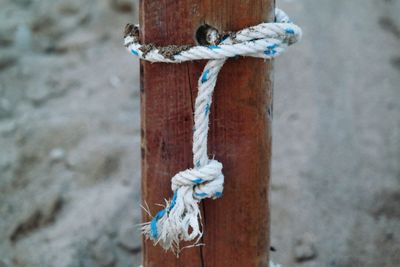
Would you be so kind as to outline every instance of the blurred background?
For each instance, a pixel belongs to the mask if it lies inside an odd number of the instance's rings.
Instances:
[[[138,6],[136,0],[0,0],[0,267],[20,266],[61,267],[90,266],[139,266],[142,243],[136,226],[140,221],[139,193],[140,177],[139,76],[138,61],[127,53],[122,45],[122,32],[126,22],[138,22]],[[271,185],[271,243],[276,250],[270,256],[285,267],[297,266],[312,267],[396,267],[400,264],[400,0],[279,0],[277,5],[287,11],[293,20],[303,28],[305,38],[275,61],[272,180]]]

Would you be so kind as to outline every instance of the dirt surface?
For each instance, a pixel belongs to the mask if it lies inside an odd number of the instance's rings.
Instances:
[[[330,266],[351,267],[395,267],[400,266],[400,115],[400,68],[396,63],[400,55],[400,39],[398,35],[400,27],[400,1],[394,0],[316,1],[310,0],[294,1],[276,1],[303,29],[305,38],[276,60],[275,73],[272,184],[272,243],[278,251],[271,256],[285,266],[324,267]]]
[[[0,1],[0,221],[0,266],[41,266],[138,266],[140,259],[140,238],[136,226],[139,222],[139,179],[140,173],[138,75],[138,64],[124,49],[122,39],[124,24],[136,21],[136,4],[129,1],[19,1]]]
[[[124,50],[122,39],[124,26],[129,22],[137,23],[137,2],[125,0],[41,0],[3,0],[0,4],[0,267],[139,266],[141,243],[137,225],[140,220],[140,181],[139,74],[138,61]],[[283,0],[278,2],[304,30],[304,39],[275,61],[272,183],[271,190],[272,212],[271,242],[276,251],[271,253],[273,259],[286,267],[302,266],[307,267],[400,267],[400,125],[400,36],[400,0],[357,0],[351,1]]]

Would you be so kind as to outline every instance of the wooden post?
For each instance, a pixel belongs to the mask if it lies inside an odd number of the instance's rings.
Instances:
[[[219,75],[211,109],[209,140],[209,149],[210,157],[214,157],[224,164],[225,185],[223,197],[217,200],[206,200],[202,203],[204,228],[203,246],[183,250],[178,258],[149,241],[143,243],[143,267],[190,267],[194,266],[221,267],[239,267],[268,266],[269,240],[269,202],[268,198],[271,148],[271,127],[272,97],[271,62],[253,58],[228,59]],[[171,197],[170,178],[179,171],[192,167],[192,151],[193,104],[197,93],[197,82],[206,61],[177,64],[149,63],[141,61],[141,115],[142,137],[142,199],[149,204],[153,216],[159,208],[153,203],[164,203],[164,198]],[[160,45],[179,44],[195,44],[194,37],[197,29],[206,22],[221,31],[235,31],[265,21],[271,21],[273,17],[274,0],[269,0],[141,0],[140,7],[141,41]],[[151,220],[147,214],[143,213],[143,221]]]

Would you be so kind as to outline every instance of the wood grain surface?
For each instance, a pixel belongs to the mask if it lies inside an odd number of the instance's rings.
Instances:
[[[209,140],[209,156],[217,159],[224,164],[225,185],[223,197],[217,200],[205,200],[202,205],[204,229],[203,242],[205,246],[184,249],[178,257],[147,241],[143,242],[143,267],[226,267],[239,267],[268,266],[269,238],[269,182],[271,147],[272,85],[271,73],[272,67],[271,62],[253,58],[228,59],[219,76],[211,109]],[[197,82],[206,61],[177,64],[149,63],[141,61],[141,116],[142,138],[142,200],[148,204],[153,215],[160,209],[154,203],[164,203],[164,198],[171,197],[170,178],[179,171],[192,167],[192,136],[194,99],[197,93]],[[272,19],[273,1],[269,0],[141,0],[140,7],[141,41],[160,45],[179,44],[195,44],[195,32],[204,22],[222,31],[234,31]],[[143,213],[143,221],[151,220],[147,214]]]

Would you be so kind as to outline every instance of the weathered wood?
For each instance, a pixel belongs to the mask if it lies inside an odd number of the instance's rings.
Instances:
[[[216,200],[207,200],[203,202],[204,246],[184,249],[178,258],[146,240],[143,245],[143,267],[170,267],[174,266],[187,267],[195,266],[234,267],[268,266],[269,238],[269,204],[268,199],[271,145],[271,121],[272,99],[271,62],[253,58],[229,59],[219,75],[211,110],[209,141],[210,158],[214,155],[224,165],[225,185],[223,198]],[[163,203],[165,198],[171,196],[170,178],[179,171],[192,167],[192,151],[193,104],[197,93],[197,82],[205,62],[198,62],[177,64],[149,63],[141,61],[142,182],[142,200],[149,204],[152,214],[156,213],[159,208],[153,203]],[[152,42],[160,45],[177,44],[194,44],[195,31],[204,23],[211,25],[222,31],[235,31],[248,26],[272,19],[273,0],[155,0],[149,1],[141,0],[140,7],[141,41],[147,43]],[[143,213],[143,220],[147,221],[152,218]]]

